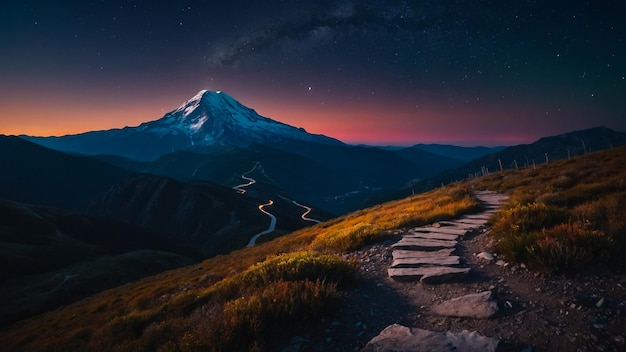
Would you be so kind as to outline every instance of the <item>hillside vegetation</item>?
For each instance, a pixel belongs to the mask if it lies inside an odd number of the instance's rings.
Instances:
[[[108,350],[123,351],[155,350],[160,351],[223,351],[279,349],[288,337],[296,335],[339,305],[345,292],[359,285],[357,263],[344,260],[343,254],[373,243],[391,238],[395,229],[423,225],[477,211],[482,207],[472,195],[471,189],[486,189],[510,194],[510,202],[492,218],[492,234],[497,241],[498,250],[509,261],[523,262],[539,270],[560,271],[588,262],[612,263],[623,257],[626,225],[626,147],[527,168],[506,171],[440,188],[433,191],[359,211],[261,244],[207,260],[199,264],[176,269],[98,294],[66,307],[13,325],[1,333],[0,342],[4,348],[14,351]]]
[[[13,351],[24,350],[112,350],[127,351],[150,350],[168,351],[245,350],[265,350],[270,348],[272,331],[300,326],[315,319],[340,303],[341,291],[358,281],[357,271],[354,264],[343,259],[340,254],[392,236],[392,229],[426,224],[479,210],[481,206],[473,197],[468,189],[461,186],[450,186],[428,193],[362,210],[276,239],[259,245],[207,260],[199,264],[170,271],[104,292],[58,310],[13,325],[0,336],[0,344]]]
[[[474,187],[511,194],[509,204],[493,217],[491,234],[498,240],[497,249],[510,261],[525,263],[539,270],[554,271],[563,271],[585,263],[612,263],[622,260],[626,243],[626,146],[617,149],[600,152],[532,167],[495,173],[477,180]]]

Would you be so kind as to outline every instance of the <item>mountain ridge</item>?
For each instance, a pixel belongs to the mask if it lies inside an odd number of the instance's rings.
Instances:
[[[599,126],[587,129],[579,130],[557,135],[543,137],[532,143],[512,146],[488,155],[475,159],[459,168],[442,172],[443,176],[450,180],[466,177],[471,174],[483,173],[483,167],[485,173],[494,172],[503,169],[509,169],[529,167],[553,161],[587,154],[591,152],[615,148],[626,144],[626,133],[613,130],[603,126]]]
[[[25,203],[42,204],[77,210],[81,209],[89,203],[91,197],[105,191],[112,185],[124,179],[134,177],[138,173],[98,160],[84,156],[72,155],[42,146],[15,136],[6,136],[0,135],[0,164],[11,166],[0,174],[0,198],[6,198]]]
[[[310,134],[306,130],[285,124],[260,115],[254,110],[245,106],[224,92],[203,90],[177,108],[167,113],[157,120],[145,122],[137,126],[89,132],[56,137],[39,137],[22,135],[20,137],[50,148],[66,152],[90,155],[107,154],[119,155],[142,161],[150,161],[170,152],[181,151],[200,151],[215,145],[247,147],[255,143],[272,145],[292,141],[298,141],[326,145],[344,145],[341,141],[324,135]]]

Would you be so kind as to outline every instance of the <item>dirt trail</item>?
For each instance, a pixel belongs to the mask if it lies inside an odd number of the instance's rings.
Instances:
[[[330,318],[311,328],[306,334],[287,336],[279,348],[288,351],[358,351],[389,325],[395,324],[442,332],[475,331],[484,336],[500,339],[499,351],[626,351],[626,275],[618,269],[594,266],[565,275],[550,275],[534,272],[523,266],[504,262],[492,249],[494,243],[485,226],[463,237],[453,254],[459,256],[462,264],[471,268],[470,274],[457,281],[440,283],[435,285],[393,280],[387,274],[393,260],[393,247],[407,230],[397,230],[395,238],[348,254],[344,258],[357,261],[364,277],[357,286],[347,291],[343,304]],[[500,310],[493,318],[481,319],[442,317],[430,313],[430,307],[453,298],[491,290]],[[485,251],[493,253],[495,260],[488,261],[476,255]]]

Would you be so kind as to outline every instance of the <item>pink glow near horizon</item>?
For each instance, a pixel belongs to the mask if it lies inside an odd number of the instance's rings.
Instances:
[[[420,143],[441,143],[471,146],[480,145],[490,146],[528,143],[546,135],[567,132],[553,128],[549,130],[537,128],[537,123],[527,116],[537,114],[530,109],[510,108],[499,106],[486,106],[462,109],[452,109],[433,99],[433,105],[419,107],[396,104],[378,105],[372,102],[362,102],[358,104],[349,104],[345,102],[330,102],[326,104],[316,104],[296,99],[283,99],[280,104],[271,103],[269,98],[253,96],[253,99],[243,99],[241,103],[255,109],[259,114],[293,126],[305,128],[310,133],[323,134],[353,144],[390,145],[410,145]],[[49,136],[80,133],[88,131],[136,126],[143,122],[155,120],[179,106],[185,99],[157,95],[144,99],[102,96],[78,99],[51,93],[37,97],[37,105],[25,99],[23,95],[15,97],[12,104],[0,105],[0,134]],[[504,115],[509,117],[504,123],[500,117]]]

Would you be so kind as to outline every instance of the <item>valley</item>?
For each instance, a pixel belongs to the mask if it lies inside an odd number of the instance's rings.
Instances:
[[[325,350],[360,349],[385,328],[395,323],[439,333],[467,329],[498,339],[502,350],[551,350],[575,342],[587,350],[600,346],[606,350],[622,348],[623,306],[623,287],[624,212],[623,181],[625,134],[602,127],[543,138],[534,143],[508,147],[472,148],[438,145],[415,145],[411,147],[378,147],[347,144],[263,117],[222,92],[202,91],[163,118],[133,127],[58,137],[0,136],[0,164],[9,165],[0,176],[0,246],[4,268],[0,274],[0,298],[11,303],[0,310],[0,341],[12,350],[96,349],[147,350],[233,350],[320,349]],[[485,321],[430,315],[428,305],[462,296],[470,291],[491,291],[501,312]],[[570,271],[583,267],[603,283],[598,290],[581,289],[581,294],[611,303],[597,311],[571,288],[574,284],[588,286],[589,276],[570,278]],[[486,210],[485,191],[497,192],[510,200],[485,215],[472,215]],[[454,241],[456,227],[480,224]],[[559,294],[549,291],[563,288],[565,307],[558,306]],[[448,251],[444,257],[421,253],[433,249]],[[522,327],[547,321],[545,331]],[[545,342],[545,332],[553,330],[560,337]],[[481,262],[478,253],[499,258],[491,262]],[[511,334],[496,327],[500,324],[520,330]],[[423,279],[418,283],[392,280],[401,277]],[[534,292],[521,288],[535,283],[539,290]],[[272,338],[276,329],[288,332]],[[444,272],[439,280],[432,273]]]
[[[321,348],[325,350],[362,349],[388,326],[396,324],[437,333],[467,331],[498,340],[498,351],[541,351],[566,350],[573,345],[582,351],[606,350],[617,351],[623,348],[626,296],[623,267],[624,234],[624,164],[626,149],[622,147],[550,163],[537,168],[513,169],[439,188],[432,191],[359,211],[252,246],[94,295],[56,311],[15,324],[0,334],[0,342],[14,350],[37,350],[44,340],[58,346],[141,349],[169,344],[177,350],[224,348],[244,351],[254,344],[268,350]],[[393,263],[393,250],[403,235],[414,238],[433,233],[457,233],[445,223],[456,223],[471,227],[452,249],[469,273],[462,277],[450,277],[439,282],[411,282],[391,280],[388,272]],[[489,304],[498,308],[490,318],[448,316],[433,312],[435,308],[454,299],[487,291],[491,292]],[[541,218],[546,229],[519,236],[537,242],[536,248],[555,244],[538,236],[558,236],[563,251],[523,253],[531,247],[505,245],[517,237],[497,232],[512,221],[519,226],[532,226]],[[471,215],[485,211],[483,189],[508,195],[499,201],[500,208],[492,208],[486,227],[483,215]],[[585,214],[591,228],[570,237],[551,233],[580,220],[579,214]],[[284,315],[282,308],[292,305],[297,296],[300,310]],[[528,205],[543,203],[549,210],[536,213]],[[577,254],[581,244],[587,247],[586,257]],[[221,335],[222,329],[234,329],[231,335]],[[112,331],[128,332],[121,335]]]

